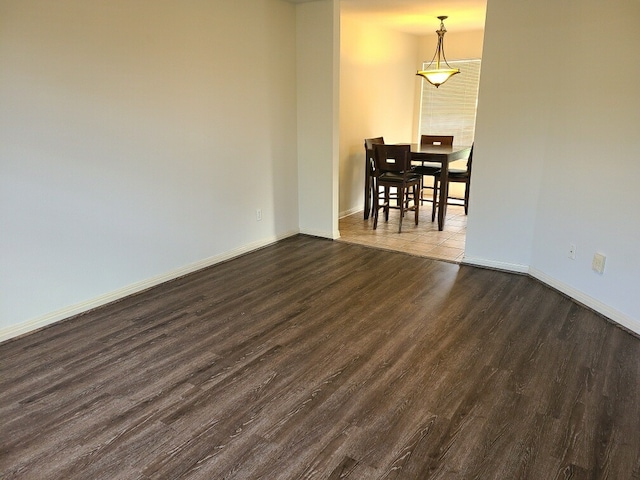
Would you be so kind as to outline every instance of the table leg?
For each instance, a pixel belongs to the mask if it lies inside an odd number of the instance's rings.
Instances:
[[[448,181],[448,159],[444,161],[443,160],[442,165],[440,179],[440,187],[438,205],[438,227],[439,231],[442,231],[445,223],[447,203],[449,182]]]
[[[372,181],[370,173],[369,157],[368,159],[366,154],[365,157],[365,171],[364,194],[364,218],[366,221],[369,217],[372,206],[371,204],[372,198],[371,192],[372,188]]]

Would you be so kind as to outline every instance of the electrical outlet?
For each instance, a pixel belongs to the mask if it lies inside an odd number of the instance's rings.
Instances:
[[[595,253],[593,258],[592,265],[592,269],[596,272],[600,274],[603,274],[605,266],[606,259],[605,255],[599,253]]]
[[[260,209],[256,209],[256,221],[261,221],[262,219],[262,210]]]
[[[573,259],[575,260],[576,256],[576,246],[575,244],[571,244],[569,245],[568,258]]]

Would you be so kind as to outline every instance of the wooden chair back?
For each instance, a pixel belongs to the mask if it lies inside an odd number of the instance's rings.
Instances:
[[[421,135],[421,146],[428,145],[438,145],[453,146],[454,135],[444,135],[446,136],[438,135]]]
[[[374,150],[375,167],[378,174],[383,174],[388,172],[393,173],[403,173],[411,171],[411,149],[410,145],[393,145],[373,144]]]
[[[471,148],[467,162],[467,174],[470,178],[471,175],[472,165],[473,154],[474,148],[474,144],[472,144]]]
[[[377,187],[384,187],[384,203],[380,205],[380,195],[376,194],[374,198],[374,230],[377,228],[379,209],[383,207],[385,214],[385,221],[388,221],[390,205],[390,189],[395,188],[397,192],[396,200],[400,211],[400,215],[398,232],[400,233],[402,228],[402,221],[406,210],[413,210],[415,214],[415,224],[418,225],[419,217],[419,209],[418,192],[421,180],[421,176],[413,171],[411,167],[411,146],[407,144],[401,145],[390,145],[374,144],[374,157],[376,165],[376,177]],[[411,198],[413,198],[413,206],[408,206]],[[412,192],[412,197],[410,197],[410,188]]]
[[[371,172],[375,171],[375,162],[374,158],[373,145],[378,144],[384,144],[384,137],[375,137],[371,138],[365,139],[364,145],[365,151],[366,156],[369,161],[368,163]]]
[[[375,137],[373,138],[369,138],[365,139],[365,143],[364,145],[366,150],[370,150],[373,151],[373,145],[376,144],[384,144],[384,138],[382,137]]]

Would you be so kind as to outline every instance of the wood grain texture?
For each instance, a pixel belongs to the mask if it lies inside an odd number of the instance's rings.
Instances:
[[[0,344],[0,478],[43,479],[300,479],[640,479],[640,340],[531,278],[298,235],[260,250],[173,281],[23,337]]]

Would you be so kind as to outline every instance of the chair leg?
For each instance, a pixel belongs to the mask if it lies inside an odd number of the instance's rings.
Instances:
[[[384,188],[385,201],[384,206],[385,222],[388,222],[389,217],[390,197],[390,189],[387,185]]]
[[[376,191],[374,195],[373,202],[373,212],[372,212],[374,219],[373,230],[377,229],[379,210],[379,192],[376,186]]]
[[[468,215],[469,194],[470,187],[470,183],[468,179],[465,183],[465,192],[464,203],[465,215]]]
[[[432,222],[436,221],[435,220],[436,213],[437,199],[439,182],[437,177],[434,176],[433,190],[432,209]]]
[[[370,180],[371,182],[371,215],[375,214],[374,213],[375,205],[375,197],[379,195],[378,188],[375,176],[371,176]]]
[[[418,188],[421,186],[418,184],[414,184],[413,190],[414,192],[414,198],[415,220],[415,225],[418,225],[419,219],[419,210],[421,198],[419,201],[417,196],[418,194]],[[421,188],[419,192],[422,192]]]
[[[402,223],[404,215],[405,209],[405,200],[404,202],[405,194],[405,189],[399,187],[398,189],[398,193],[399,197],[401,195],[402,200],[400,203],[400,211],[399,228],[398,233],[401,233]]]

